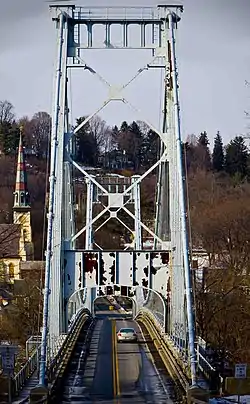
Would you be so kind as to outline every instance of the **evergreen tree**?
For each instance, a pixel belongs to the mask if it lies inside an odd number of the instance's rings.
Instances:
[[[198,139],[197,148],[198,153],[199,157],[199,164],[198,164],[200,168],[207,170],[211,169],[211,158],[209,148],[209,142],[208,137],[206,131],[205,131],[201,133]]]
[[[224,152],[222,138],[219,132],[217,132],[217,134],[214,140],[214,145],[212,157],[212,162],[213,170],[218,172],[223,170],[224,168],[224,159],[225,161]]]
[[[89,123],[88,123],[82,127],[76,134],[75,139],[75,148],[76,160],[87,165],[94,166],[96,166],[97,162],[95,161],[95,157],[97,154],[97,150],[96,152],[97,147],[93,134],[90,127]],[[76,123],[76,127],[82,123],[85,119],[85,117],[81,117],[77,119]]]
[[[114,142],[114,149],[117,149],[118,148],[118,144],[119,130],[116,124],[112,129],[111,132],[112,141]]]
[[[19,139],[20,135],[20,131],[18,126],[15,122],[11,122],[3,121],[0,125],[0,139],[1,147],[5,155],[6,154],[15,154],[18,147]]]
[[[207,137],[207,133],[205,130],[203,133],[202,131],[198,139],[198,145],[200,145],[204,147],[208,147],[209,143],[208,136]]]
[[[129,126],[127,122],[125,121],[123,121],[120,127],[120,132],[127,132],[129,130]]]
[[[132,163],[133,161],[134,169],[136,170],[138,169],[142,161],[143,157],[142,151],[141,146],[142,148],[143,138],[142,133],[138,125],[134,120],[131,125],[129,127],[129,131],[132,136],[130,136],[131,140],[130,147],[130,152]]]
[[[143,139],[142,145],[141,148],[142,159],[141,161],[143,166],[147,169],[151,167],[157,160],[159,144],[160,140],[158,135],[154,131],[150,129],[146,134],[146,135]]]
[[[248,155],[248,150],[244,140],[242,136],[236,136],[233,140],[232,139],[226,148],[225,163],[225,169],[228,174],[232,176],[236,175],[236,174],[240,175],[241,178],[243,178],[247,175]]]
[[[140,165],[142,157],[141,144],[142,146],[143,137],[142,133],[138,124],[134,121],[129,125],[125,120],[120,127],[119,133],[117,137],[118,141],[117,140],[118,148],[119,152],[122,153],[123,159],[127,162],[123,164],[123,168],[125,168],[125,165],[133,166],[134,170],[138,169]]]

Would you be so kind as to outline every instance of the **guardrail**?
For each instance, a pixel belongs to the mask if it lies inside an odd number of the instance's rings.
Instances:
[[[34,373],[37,369],[38,368],[40,351],[40,346],[39,346],[27,361],[20,371],[14,376],[13,381],[13,393],[12,391],[13,396],[18,396],[19,392],[22,390],[25,385],[27,381]]]
[[[63,343],[56,356],[48,363],[46,377],[48,385],[48,388],[46,389],[39,387],[33,389],[30,394],[30,403],[47,403],[58,402],[58,392],[62,384],[64,373],[65,371],[80,333],[85,324],[90,320],[90,326],[87,332],[87,337],[90,333],[91,325],[93,326],[94,322],[91,315],[89,311],[85,309],[81,309],[77,314],[74,319],[74,323],[71,324],[70,331]]]
[[[51,383],[50,390],[54,389],[58,381],[63,374],[72,353],[72,351],[79,336],[81,330],[86,321],[91,319],[91,315],[89,311],[85,309],[83,309],[78,312],[77,317],[75,317],[75,320],[71,327],[70,332],[59,350],[57,354],[54,358],[48,365],[47,370],[48,368],[47,374],[48,382]]]
[[[174,348],[171,341],[166,334],[162,331],[161,327],[157,326],[155,317],[146,309],[141,309],[136,318],[136,320],[144,325],[158,352],[162,360],[172,379],[181,386],[184,391],[187,392],[190,386],[190,382],[189,367],[187,363],[180,359],[177,352]]]
[[[191,378],[189,362],[187,357],[184,353],[179,351],[178,347],[168,334],[166,334],[158,319],[155,316],[155,315],[146,308],[142,308],[136,317],[136,320],[140,322],[144,325],[156,347],[163,362],[174,381],[177,379],[185,391],[189,391],[189,389]],[[204,379],[207,383],[209,390],[214,393],[219,391],[221,388],[221,378],[216,369],[208,362],[199,349],[198,343],[196,348],[197,358],[197,375],[199,372],[203,375]]]
[[[49,381],[57,377],[57,373],[61,367],[61,361],[67,351],[68,351],[73,347],[76,340],[78,336],[80,331],[86,320],[91,318],[91,315],[89,311],[85,309],[83,309],[78,312],[76,317],[74,319],[74,323],[72,323],[70,329],[70,333],[63,338],[60,342],[61,346],[57,352],[56,356],[53,358],[48,358],[47,373],[47,377]],[[17,398],[21,391],[25,386],[27,382],[38,368],[39,366],[40,346],[38,346],[19,372],[14,376],[12,383],[12,396]],[[29,401],[29,397],[22,399],[21,403],[25,403]],[[42,402],[46,402],[46,399],[42,398]]]

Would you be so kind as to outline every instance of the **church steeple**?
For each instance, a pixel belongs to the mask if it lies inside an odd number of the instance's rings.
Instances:
[[[14,210],[25,210],[30,209],[30,200],[27,185],[27,177],[24,152],[23,143],[23,129],[24,128],[20,127],[20,134],[18,154],[17,170],[16,175],[16,180],[14,196]]]
[[[18,157],[15,189],[14,196],[13,219],[15,224],[19,224],[21,226],[20,251],[20,255],[22,260],[33,260],[34,254],[34,249],[32,241],[31,214],[30,200],[27,185],[27,175],[26,171],[24,151],[23,142],[23,131],[21,126],[20,131],[20,136],[18,153]]]

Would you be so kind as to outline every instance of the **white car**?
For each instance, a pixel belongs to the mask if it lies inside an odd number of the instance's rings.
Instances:
[[[137,340],[137,335],[136,331],[132,328],[122,328],[118,331],[117,336],[117,342],[136,342]]]

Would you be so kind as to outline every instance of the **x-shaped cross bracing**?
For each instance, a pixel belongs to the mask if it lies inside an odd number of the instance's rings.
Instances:
[[[165,150],[164,152],[160,159],[137,180],[132,183],[124,192],[118,194],[121,195],[125,196],[126,195],[140,182],[151,172],[163,161],[165,161],[167,152]],[[98,220],[107,212],[109,211],[110,212],[112,207],[115,203],[113,200],[113,203],[104,208],[99,214],[88,223],[72,237],[72,241],[76,240],[87,228],[91,226]],[[154,237],[161,243],[163,242],[162,240],[142,222],[140,220],[140,225],[151,235]],[[128,213],[133,219],[136,219],[135,215],[131,212],[124,206],[123,206],[119,208],[118,208],[116,212],[120,211],[122,209]],[[96,184],[97,183],[99,187],[100,188],[105,190],[105,194],[107,195],[109,194],[107,190],[105,189],[96,181],[92,177],[88,175],[88,178]],[[80,167],[77,163],[72,160],[71,160],[73,165],[77,168],[84,174],[85,174],[85,170]]]
[[[86,64],[84,60],[78,56],[75,58],[85,65],[85,69],[96,75],[102,83],[109,87],[110,93],[108,97],[100,107],[76,127],[69,135],[69,139],[81,129],[111,101],[114,100],[122,101],[138,114],[143,114],[140,110],[129,102],[126,98],[122,96],[122,91],[130,85],[144,70],[148,70],[148,66],[155,61],[155,59],[159,56],[157,55],[152,58],[148,64],[138,70],[134,76],[125,84],[119,88],[113,86],[97,72]],[[151,130],[158,134],[166,148],[158,161],[142,175],[137,179],[123,192],[118,194],[124,196],[129,194],[131,190],[135,187],[162,162],[166,161],[168,148],[167,140],[167,133],[164,133],[155,128],[151,123],[144,119],[144,121]],[[96,216],[72,237],[72,241],[76,240],[84,231],[91,226],[107,212],[111,213],[111,209],[115,202],[113,199],[113,202],[107,206]],[[109,195],[109,192],[92,176],[71,158],[70,159],[71,163],[101,190],[105,195]],[[159,242],[164,243],[161,239],[140,220],[139,222],[141,226],[145,230]],[[116,214],[122,209],[135,220],[138,220],[135,215],[126,208],[124,203],[124,205],[116,210]],[[99,228],[103,226],[112,217],[110,216]],[[120,219],[118,220],[126,227],[127,227]]]

